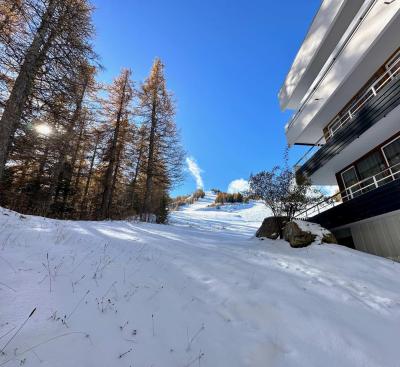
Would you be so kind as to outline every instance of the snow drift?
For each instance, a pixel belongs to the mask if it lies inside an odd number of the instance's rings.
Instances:
[[[209,195],[197,203],[173,214],[170,226],[124,222],[82,222],[60,221],[20,215],[4,210],[0,212],[0,346],[1,349],[36,306],[36,312],[0,355],[0,366],[155,366],[165,367],[305,366],[398,366],[398,341],[400,337],[400,264],[335,245],[312,246],[302,249],[293,249],[284,241],[260,241],[252,236],[266,213],[260,203],[227,206],[217,210],[206,207],[214,199]]]

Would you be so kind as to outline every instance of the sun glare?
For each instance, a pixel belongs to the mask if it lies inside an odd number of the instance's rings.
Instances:
[[[52,129],[51,128],[48,124],[44,123],[40,123],[40,124],[35,125],[34,129],[37,130],[35,131],[41,135],[48,136],[52,133]]]

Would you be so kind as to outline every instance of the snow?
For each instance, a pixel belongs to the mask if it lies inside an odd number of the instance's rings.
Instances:
[[[252,235],[267,211],[260,202],[225,206],[218,209],[207,207],[214,199],[209,193],[204,199],[171,215],[171,226],[120,221],[88,222],[59,221],[30,216],[23,216],[3,209],[0,214],[0,350],[36,306],[36,311],[0,356],[0,366],[119,366],[168,367],[305,366],[398,366],[398,342],[400,335],[400,264],[336,245],[311,246],[303,249],[292,249],[285,241],[259,240]]]
[[[249,203],[220,205],[218,208],[209,206],[214,203],[216,196],[208,191],[206,196],[193,204],[185,206],[183,211],[173,212],[170,220],[171,224],[199,228],[210,231],[227,232],[234,234],[245,235],[249,237],[253,236],[265,217],[272,216],[271,212],[261,201],[250,201]]]

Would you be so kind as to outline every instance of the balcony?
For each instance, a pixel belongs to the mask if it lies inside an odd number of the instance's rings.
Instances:
[[[311,177],[316,171],[322,167],[345,148],[388,114],[400,104],[400,54],[397,57],[384,73],[370,85],[364,93],[359,98],[355,100],[333,120],[336,124],[330,127],[332,131],[327,135],[322,135],[318,140],[303,156],[296,164],[298,173]]]
[[[354,222],[400,209],[400,162],[389,168],[363,180],[328,198],[323,200],[311,207],[296,216],[299,219],[306,219],[318,223],[326,228],[330,229]]]
[[[332,138],[335,134],[347,124],[352,122],[352,121],[357,115],[359,111],[385,87],[388,83],[396,78],[400,73],[400,50],[382,69],[386,71],[382,72],[378,72],[375,78],[369,83],[362,90],[328,125],[326,134],[324,136],[327,141]]]

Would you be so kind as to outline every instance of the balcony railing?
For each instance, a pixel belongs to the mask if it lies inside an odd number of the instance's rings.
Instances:
[[[339,192],[332,196],[323,200],[300,213],[296,215],[296,218],[301,219],[306,219],[316,215],[333,207],[336,206],[360,196],[370,191],[396,180],[400,179],[400,163],[398,163],[375,175],[362,180],[340,192]]]
[[[306,152],[299,160],[296,164],[296,166],[301,166],[310,157],[322,146],[328,141],[341,129],[355,119],[362,108],[370,101],[391,81],[400,77],[400,51],[386,64],[386,71],[375,80],[362,95],[353,101],[349,106],[349,107],[339,113],[328,126],[328,135],[322,135]]]
[[[334,118],[334,119],[328,126],[328,134],[327,138],[328,140],[334,136],[336,132],[352,120],[353,120],[356,115],[365,105],[369,101],[376,96],[379,91],[383,88],[400,73],[400,54],[399,52],[386,67],[386,71],[376,80],[373,83],[363,94],[352,102],[348,108],[347,108]]]

